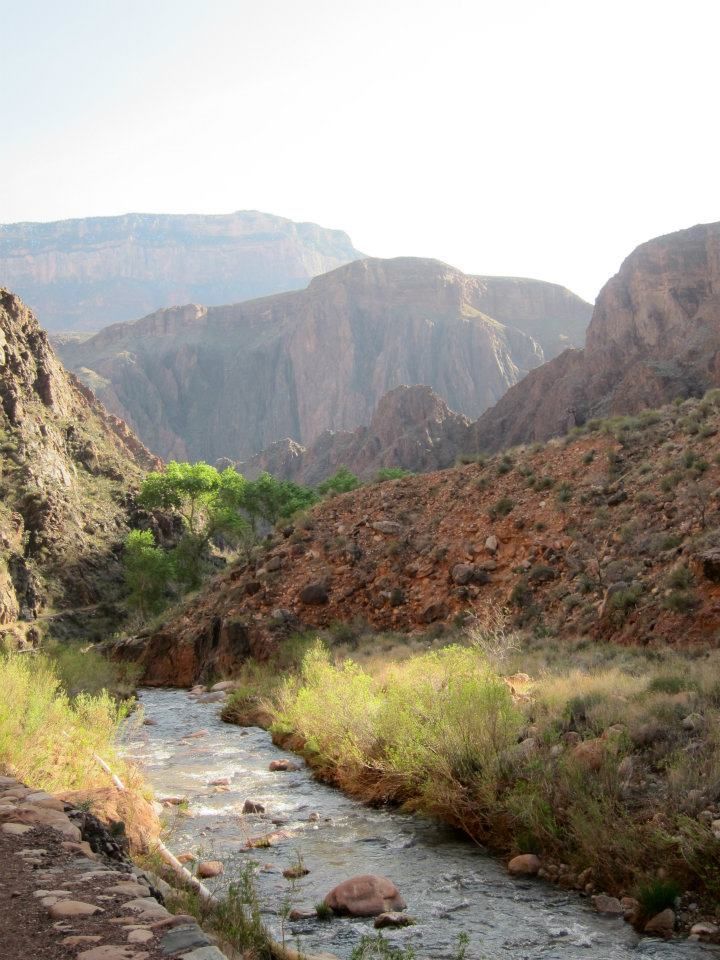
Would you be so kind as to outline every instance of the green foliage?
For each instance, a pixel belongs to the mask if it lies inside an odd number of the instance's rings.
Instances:
[[[375,482],[384,482],[409,477],[414,475],[412,471],[397,467],[385,467],[378,470],[378,471],[375,477]]]
[[[130,696],[134,691],[143,669],[136,664],[112,661],[101,655],[95,648],[75,643],[53,645],[47,651],[51,663],[63,689],[72,697],[82,693],[96,695],[105,690],[120,696]]]
[[[170,461],[164,471],[150,472],[143,482],[138,499],[139,504],[148,509],[175,509],[182,515],[191,533],[195,533],[196,525],[202,508],[208,505],[219,486],[220,481],[218,471],[213,467],[200,461],[194,464]]]
[[[155,545],[153,534],[149,531],[132,530],[128,535],[125,542],[124,561],[124,570],[125,582],[129,590],[129,604],[144,615],[158,611],[164,604],[169,583],[174,574],[173,558],[163,550]]]
[[[681,891],[678,885],[674,881],[658,879],[639,887],[636,892],[636,898],[639,902],[646,917],[652,917],[668,908],[674,908],[676,899],[680,896]]]
[[[334,913],[332,909],[323,901],[319,901],[315,906],[316,915],[320,921],[327,921],[333,919]]]
[[[694,577],[689,568],[685,564],[680,564],[672,569],[669,574],[667,580],[669,586],[676,589],[685,589],[692,585]]]
[[[247,481],[243,499],[243,506],[249,515],[254,526],[258,520],[273,525],[283,518],[288,518],[298,511],[310,508],[318,501],[318,494],[309,488],[290,481],[277,479],[265,471],[254,481]]]
[[[317,486],[317,492],[323,496],[332,496],[352,491],[358,488],[361,484],[360,479],[345,466],[341,466],[335,473]]]

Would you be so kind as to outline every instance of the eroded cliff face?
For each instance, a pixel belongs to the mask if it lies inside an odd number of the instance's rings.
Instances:
[[[0,530],[0,634],[20,639],[40,636],[36,627],[50,608],[80,608],[111,600],[120,583],[119,542],[127,531],[128,495],[145,471],[160,465],[122,421],[106,413],[90,391],[62,368],[32,313],[10,291],[0,288]]]
[[[478,448],[491,450],[516,443],[547,439],[595,416],[632,413],[681,397],[698,395],[720,383],[720,223],[697,226],[649,241],[636,249],[623,263],[618,274],[607,283],[599,295],[587,333],[586,349],[565,353],[532,373],[477,422],[474,442]]]
[[[349,431],[369,422],[383,395],[401,384],[427,384],[458,413],[475,418],[545,358],[540,344],[523,327],[538,325],[545,310],[549,329],[579,330],[587,305],[560,287],[529,281],[471,277],[435,260],[400,258],[393,260],[368,259],[352,263],[314,279],[305,290],[224,307],[187,306],[161,311],[133,323],[110,326],[85,342],[66,342],[58,346],[65,363],[96,391],[107,407],[130,423],[148,446],[164,457],[216,460],[221,458],[246,459],[286,436],[305,446],[315,443],[325,431]],[[483,312],[490,299],[496,310],[504,302],[505,322]]]
[[[345,466],[363,480],[372,479],[382,467],[398,467],[414,472],[427,472],[453,465],[458,454],[469,443],[471,420],[449,409],[447,405],[431,388],[421,385],[409,386],[403,385],[392,390],[381,399],[369,425],[352,431],[324,432],[312,446],[305,448],[288,438],[278,441],[262,453],[238,466],[239,471],[252,478],[264,470],[280,477],[314,486],[331,475],[341,466]]]
[[[305,286],[310,278],[361,256],[345,233],[254,211],[241,211],[226,215],[167,215],[133,214],[42,223],[0,224],[0,282],[16,290],[33,307],[49,330],[96,329],[114,322],[132,319],[162,307],[194,301],[210,304],[228,303]]]

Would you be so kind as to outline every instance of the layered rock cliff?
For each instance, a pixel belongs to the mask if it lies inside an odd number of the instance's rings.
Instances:
[[[680,397],[698,395],[710,387],[720,385],[720,222],[695,227],[651,240],[637,248],[600,292],[588,330],[585,350],[569,351],[534,371],[481,418],[474,429],[476,447],[491,450],[523,442],[548,439],[596,416],[632,413]]]
[[[427,472],[444,468],[453,464],[458,454],[468,444],[471,422],[468,418],[449,409],[446,403],[430,388],[422,385],[408,386],[403,385],[392,390],[382,398],[368,426],[360,427],[353,431],[326,431],[307,449],[288,438],[278,441],[260,454],[237,466],[240,471],[252,479],[264,470],[279,477],[314,486],[331,475],[341,466],[345,466],[363,480],[372,479],[382,467],[397,467],[414,472]]]
[[[578,341],[591,307],[563,288],[531,281],[468,276],[438,261],[412,258],[358,260],[313,280],[307,289],[225,307],[186,306],[163,310],[132,323],[114,325],[83,342],[65,342],[57,346],[65,363],[92,387],[110,410],[127,420],[149,447],[164,457],[213,461],[221,458],[246,459],[286,436],[307,447],[327,430],[347,432],[369,422],[384,393],[402,384],[427,384],[460,414],[475,418],[545,358],[541,344],[525,330],[548,329],[550,351],[561,334]],[[486,314],[490,305],[504,320]]]
[[[0,287],[0,547],[0,636],[39,637],[37,627],[51,609],[83,608],[112,600],[120,585],[119,543],[127,530],[128,495],[145,471],[159,465],[123,422],[108,414],[88,389],[64,371],[33,315],[15,295]]]
[[[20,223],[0,225],[0,282],[17,291],[42,318],[47,329],[98,329],[111,323],[132,319],[162,307],[194,301],[210,304],[221,304],[304,287],[310,278],[361,256],[345,233],[254,211],[241,211],[226,215],[167,215],[133,214],[42,223]]]

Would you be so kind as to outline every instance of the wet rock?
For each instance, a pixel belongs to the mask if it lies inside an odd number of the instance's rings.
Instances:
[[[369,874],[354,877],[343,882],[331,890],[324,899],[324,904],[336,913],[354,916],[377,916],[383,913],[399,911],[406,909],[406,904],[393,882],[386,878]]]
[[[260,814],[265,813],[265,806],[261,803],[248,799],[246,799],[243,806],[243,814]]]
[[[317,918],[317,914],[315,910],[309,911],[296,909],[292,909],[289,914],[289,919],[292,921],[313,920]]]
[[[541,863],[540,858],[533,854],[521,854],[511,859],[508,865],[508,870],[511,875],[516,876],[535,876],[540,869]]]
[[[222,681],[215,684],[211,687],[211,692],[219,692],[233,690],[236,685],[235,681]]]
[[[299,765],[288,759],[278,759],[270,762],[268,769],[273,772],[298,772],[301,768]]]
[[[626,897],[621,897],[620,902],[623,909],[623,915],[625,920],[634,923],[641,913],[641,906],[638,900],[632,897]]]
[[[672,935],[675,922],[675,914],[672,909],[667,908],[650,919],[644,926],[644,932],[653,935],[668,938]]]
[[[112,945],[102,945],[82,952],[77,955],[77,960],[143,960],[149,956],[146,952],[142,952],[138,953],[133,947]]]
[[[598,913],[609,915],[624,915],[625,910],[621,902],[618,898],[605,895],[606,894],[600,894],[592,897],[592,903]]]
[[[374,927],[378,929],[404,927],[414,925],[415,921],[413,918],[405,914],[397,912],[387,912],[379,915],[375,918]]]
[[[294,879],[298,879],[309,874],[310,872],[307,868],[299,864],[282,870],[283,876],[287,879],[293,880]]]
[[[164,935],[159,942],[164,953],[169,955],[184,954],[195,948],[212,946],[210,941],[196,924],[188,924],[188,925],[175,928]]]
[[[328,603],[329,597],[327,586],[322,583],[317,582],[308,584],[302,588],[299,594],[299,599],[302,604],[309,605],[322,605]]]
[[[711,942],[716,942],[720,941],[720,926],[714,923],[703,921],[693,925],[690,930],[690,935],[700,940]]]
[[[224,867],[221,861],[214,860],[202,861],[198,864],[197,873],[199,877],[205,879],[217,877],[224,873]]]

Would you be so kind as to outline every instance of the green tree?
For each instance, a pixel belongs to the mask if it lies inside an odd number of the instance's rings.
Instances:
[[[317,486],[317,492],[324,496],[334,496],[343,493],[349,492],[358,488],[361,484],[360,479],[344,465],[339,467],[337,471]]]
[[[145,508],[175,509],[181,514],[191,534],[195,534],[204,510],[210,506],[220,485],[220,476],[217,469],[203,462],[193,464],[170,461],[163,472],[150,472],[144,481],[137,502]]]
[[[125,582],[130,591],[129,602],[143,615],[158,611],[163,605],[169,584],[174,574],[174,565],[171,555],[155,545],[154,537],[151,531],[132,530],[125,541],[124,564]]]
[[[318,501],[318,496],[312,489],[286,480],[279,480],[265,471],[254,481],[246,481],[242,503],[254,526],[258,520],[273,525],[282,518],[289,517],[297,511],[311,507]]]

